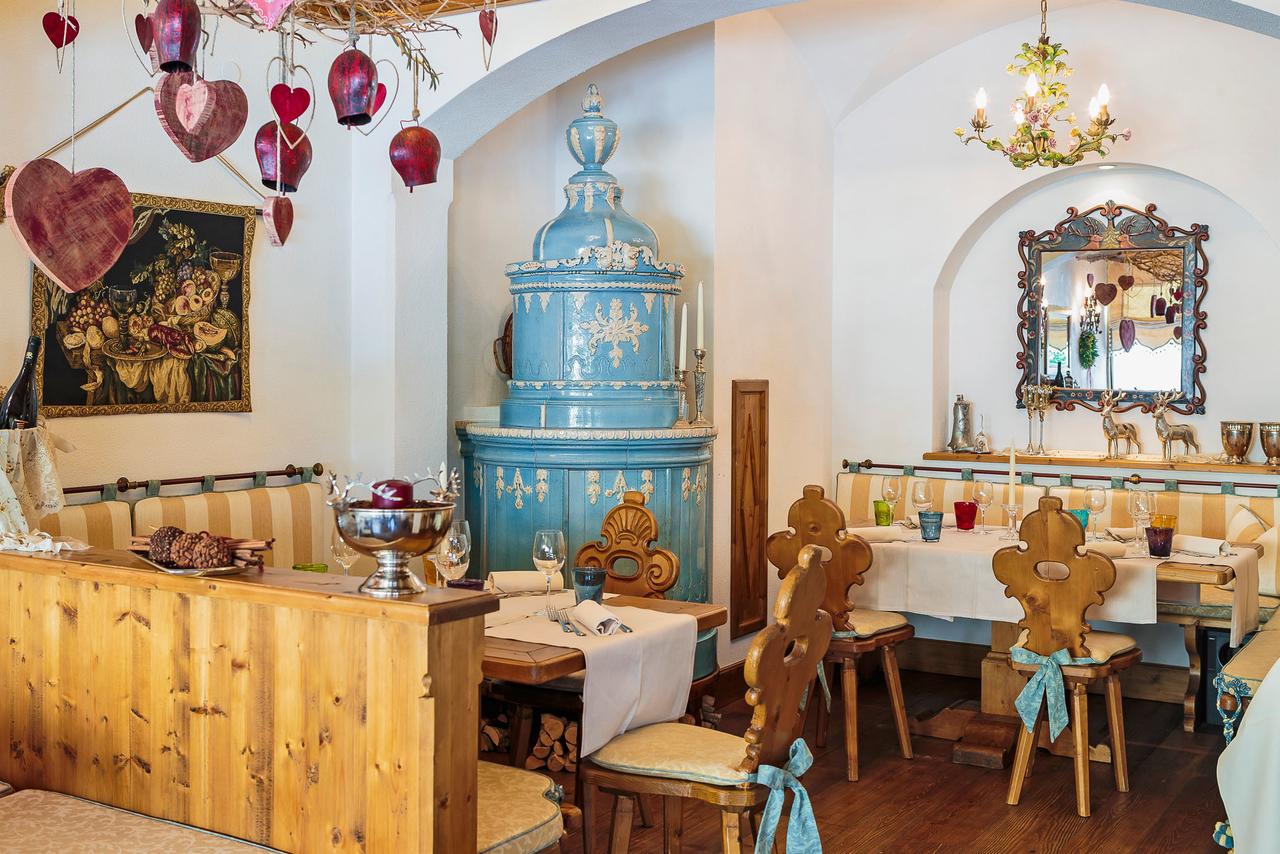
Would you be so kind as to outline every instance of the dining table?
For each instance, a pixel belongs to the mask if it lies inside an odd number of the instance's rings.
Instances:
[[[922,614],[948,620],[967,618],[991,622],[990,648],[981,662],[981,702],[956,704],[910,723],[913,733],[955,740],[954,763],[1005,768],[1016,733],[1018,716],[1014,703],[1027,681],[1009,667],[1009,650],[1020,634],[1021,605],[1005,595],[1004,585],[994,577],[991,560],[999,549],[1017,544],[1003,536],[1003,527],[962,531],[947,525],[937,542],[924,542],[918,530],[897,525],[890,542],[872,542],[873,564],[852,596],[859,607]],[[1101,606],[1092,606],[1085,619],[1134,624],[1157,623],[1156,601],[1196,601],[1202,586],[1234,586],[1233,633],[1236,643],[1258,626],[1257,597],[1257,549],[1246,544],[1231,544],[1230,555],[1213,558],[1175,553],[1169,558],[1150,558],[1132,546],[1124,557],[1116,557],[1117,581]],[[1071,737],[1069,728],[1052,744],[1043,732],[1041,746],[1055,753],[1071,756]],[[1110,762],[1108,744],[1090,746],[1091,760]],[[874,520],[852,520],[849,533],[874,529]]]

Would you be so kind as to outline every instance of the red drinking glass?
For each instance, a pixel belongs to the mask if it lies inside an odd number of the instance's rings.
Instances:
[[[969,531],[974,529],[976,516],[978,511],[978,506],[976,502],[968,501],[958,501],[954,503],[954,508],[957,526],[959,530]]]

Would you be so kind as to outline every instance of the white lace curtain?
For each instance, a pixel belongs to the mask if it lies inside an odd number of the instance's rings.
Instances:
[[[45,515],[60,511],[64,505],[62,487],[56,464],[56,452],[53,441],[45,427],[41,426],[34,429],[18,430],[0,430],[0,535],[29,533]]]

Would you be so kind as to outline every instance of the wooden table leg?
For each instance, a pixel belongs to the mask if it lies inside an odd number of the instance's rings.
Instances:
[[[1202,664],[1198,648],[1197,638],[1200,625],[1198,621],[1194,621],[1183,626],[1184,632],[1184,644],[1188,654],[1188,680],[1187,687],[1183,702],[1184,719],[1183,726],[1184,731],[1190,733],[1195,731],[1196,707],[1202,676]]]
[[[982,698],[980,711],[966,723],[963,733],[953,749],[953,762],[995,769],[1007,768],[1020,723],[1014,702],[1026,681],[1009,667],[1009,648],[1017,639],[1019,631],[1014,624],[992,622],[991,627],[991,650],[981,663]]]

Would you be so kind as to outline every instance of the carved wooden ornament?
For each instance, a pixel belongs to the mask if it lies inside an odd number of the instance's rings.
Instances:
[[[232,81],[207,82],[190,72],[178,72],[165,76],[155,91],[154,103],[157,116],[162,127],[181,152],[192,162],[202,162],[224,152],[237,140],[244,129],[248,115],[248,100],[240,86]]]
[[[128,189],[120,178],[105,168],[95,168],[71,173],[54,160],[38,159],[20,166],[10,177],[5,190],[6,219],[19,243],[40,270],[65,291],[72,293],[81,291],[100,279],[119,259],[128,241],[133,225],[133,205]]]
[[[679,558],[671,550],[652,547],[659,534],[656,518],[646,506],[643,493],[628,490],[623,497],[623,502],[609,511],[602,522],[601,543],[586,543],[577,551],[575,566],[605,568],[608,574],[605,587],[608,592],[652,598],[665,598],[665,592],[675,586],[679,577]],[[632,561],[637,568],[634,575],[620,574],[615,571],[616,564],[623,560]]]
[[[825,496],[823,488],[817,484],[804,487],[802,498],[793,503],[788,514],[789,530],[774,533],[768,538],[766,552],[770,562],[777,567],[779,576],[783,578],[798,564],[801,551],[809,545],[821,545],[832,554],[826,563],[827,591],[823,599],[823,608],[831,614],[837,631],[852,630],[847,614],[854,606],[849,595],[852,586],[864,583],[863,574],[872,566],[873,550],[863,538],[847,533],[844,515],[839,506]]]
[[[1104,603],[1103,593],[1115,585],[1116,569],[1111,559],[1096,551],[1079,551],[1084,544],[1084,529],[1074,517],[1062,510],[1062,500],[1056,497],[1041,497],[1038,510],[1027,515],[1021,526],[1022,543],[998,550],[993,559],[994,574],[1006,587],[1006,596],[1018,599],[1024,610],[1024,617],[1017,625],[1028,630],[1027,649],[1043,656],[1065,648],[1076,658],[1090,657],[1084,637],[1091,628],[1083,617],[1089,607]],[[1062,578],[1048,577],[1048,565],[1065,565],[1068,574]]]
[[[744,665],[744,676],[748,689],[745,702],[754,708],[751,724],[744,737],[748,744],[746,757],[739,768],[754,773],[760,764],[785,767],[791,743],[801,734],[804,718],[801,701],[816,679],[817,669],[831,642],[832,622],[830,615],[820,608],[828,586],[821,558],[821,547],[808,546],[800,551],[798,563],[786,574],[775,605],[775,622],[757,634],[750,647]]]

